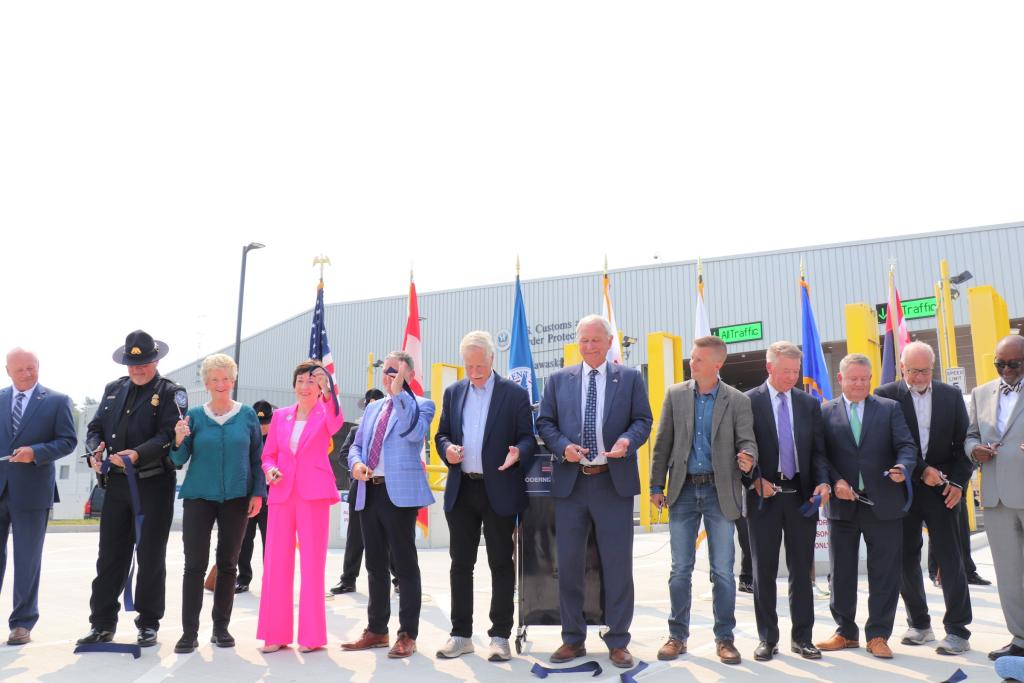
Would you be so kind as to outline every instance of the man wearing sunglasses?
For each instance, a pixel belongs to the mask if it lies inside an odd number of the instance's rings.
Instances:
[[[878,387],[875,394],[899,402],[918,449],[919,459],[914,476],[914,493],[912,505],[903,522],[903,576],[901,592],[907,613],[908,629],[900,641],[906,645],[922,645],[934,640],[921,567],[922,523],[928,527],[929,546],[936,556],[941,573],[945,610],[943,621],[946,637],[935,646],[938,654],[957,655],[968,652],[972,611],[957,527],[959,504],[964,488],[968,485],[973,467],[965,455],[963,446],[967,429],[968,417],[961,392],[956,387],[932,380],[936,354],[927,343],[916,341],[904,346],[899,363],[904,379]]]
[[[902,558],[902,523],[907,497],[904,480],[912,474],[917,463],[917,448],[898,402],[870,395],[872,369],[869,358],[860,354],[849,354],[841,360],[838,378],[843,395],[822,405],[826,454],[834,479],[834,493],[829,510],[832,577],[831,610],[837,624],[835,635],[816,645],[820,650],[831,651],[859,647],[859,629],[856,621],[859,548],[862,535],[868,548],[868,619],[864,627],[868,653],[887,660],[893,656],[887,641],[892,632],[899,593]]]
[[[1024,381],[1024,336],[1010,335],[1000,340],[995,349],[995,366],[1001,377],[973,389],[970,410],[970,421],[964,451],[980,466],[982,475],[981,503],[985,510],[985,524],[996,572],[999,595],[1007,627],[1013,640],[1006,646],[989,653],[989,658],[994,660],[1004,656],[1024,656],[1024,556],[1020,553],[1024,540],[1024,454],[1021,450],[1024,439],[1024,402],[1020,398]]]

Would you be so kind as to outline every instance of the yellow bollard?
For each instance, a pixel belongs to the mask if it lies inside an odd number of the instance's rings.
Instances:
[[[647,375],[648,395],[653,417],[653,424],[649,440],[638,452],[638,463],[641,482],[640,505],[640,525],[649,532],[652,524],[667,522],[667,511],[655,511],[650,502],[650,471],[654,445],[665,396],[669,387],[683,380],[683,358],[681,337],[664,332],[657,332],[648,334],[647,341],[648,358]]]
[[[999,340],[1009,334],[1009,320],[1007,304],[993,287],[985,285],[968,289],[968,301],[977,386],[998,378],[998,374],[993,365],[993,358],[995,347]]]
[[[864,303],[846,304],[845,313],[847,340],[847,353],[859,353],[868,357],[872,365],[872,377],[871,388],[872,392],[879,385],[881,376],[881,358],[877,318],[874,308]]]
[[[430,398],[435,402],[435,412],[430,429],[430,461],[428,465],[445,467],[441,460],[441,454],[436,452],[435,439],[441,416],[444,390],[450,385],[464,378],[465,374],[464,368],[460,366],[442,363],[434,363],[431,367],[431,393]]]

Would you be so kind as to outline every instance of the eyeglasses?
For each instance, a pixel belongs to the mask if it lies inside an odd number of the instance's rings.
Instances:
[[[906,368],[906,375],[923,375],[932,374],[934,369],[933,367],[929,368],[918,369],[912,368]]]
[[[1001,371],[1007,368],[1014,370],[1020,369],[1024,364],[1024,360],[1018,359],[1019,360],[1007,361],[995,361],[994,364],[997,370]]]

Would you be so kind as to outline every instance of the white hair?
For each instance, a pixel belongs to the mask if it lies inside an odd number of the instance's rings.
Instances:
[[[203,382],[206,383],[209,373],[214,369],[221,369],[226,370],[233,381],[237,379],[237,366],[233,358],[225,354],[218,353],[208,356],[202,361],[201,368],[201,377]]]
[[[468,348],[476,348],[484,351],[487,357],[492,360],[495,357],[496,349],[493,339],[489,332],[477,330],[467,333],[460,342],[460,355],[464,355]]]
[[[914,341],[904,346],[901,352],[900,360],[902,363],[906,363],[906,359],[909,353],[921,351],[922,352],[926,352],[930,361],[934,366],[935,358],[935,352],[929,344],[921,341]]]
[[[802,353],[799,347],[788,341],[776,341],[769,346],[766,353],[766,360],[775,364],[780,356],[796,360],[802,360]]]
[[[613,335],[612,326],[608,319],[600,315],[594,314],[590,314],[580,319],[576,327],[576,338],[579,339],[582,328],[588,325],[594,324],[596,323],[601,325],[606,335],[610,337]]]

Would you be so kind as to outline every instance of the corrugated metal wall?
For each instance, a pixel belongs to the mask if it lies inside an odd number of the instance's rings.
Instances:
[[[952,275],[970,269],[975,278],[959,289],[982,284],[992,284],[1006,300],[1012,317],[1024,316],[1024,282],[1019,267],[1024,248],[1024,223],[1014,224],[703,260],[707,308],[713,326],[764,321],[764,341],[730,344],[730,353],[764,349],[772,340],[789,339],[800,343],[799,268],[804,261],[822,341],[845,340],[844,306],[852,302],[884,302],[889,264],[895,260],[897,285],[903,299],[932,296],[941,258],[949,260]],[[692,340],[696,261],[653,265],[611,271],[612,293],[619,330],[641,341],[628,350],[627,365],[646,364],[646,334],[664,330]],[[367,352],[381,358],[401,343],[406,317],[405,296],[327,305],[326,320],[346,415],[357,415],[356,401],[366,388]],[[485,328],[497,337],[511,328],[514,282],[419,295],[425,366],[424,388],[429,392],[429,366],[435,362],[459,363],[458,344],[465,331]],[[525,305],[534,343],[534,360],[542,379],[559,366],[564,341],[571,341],[575,322],[586,313],[600,312],[600,272],[523,282]],[[308,347],[311,309],[242,342],[239,398],[247,403],[263,397],[278,406],[292,403],[291,372]],[[189,388],[192,400],[206,400],[198,375],[198,361],[167,375]],[[954,303],[955,323],[968,324],[966,296]],[[935,327],[934,318],[907,322],[911,331]],[[507,369],[507,350],[499,350],[495,368],[503,374]]]

